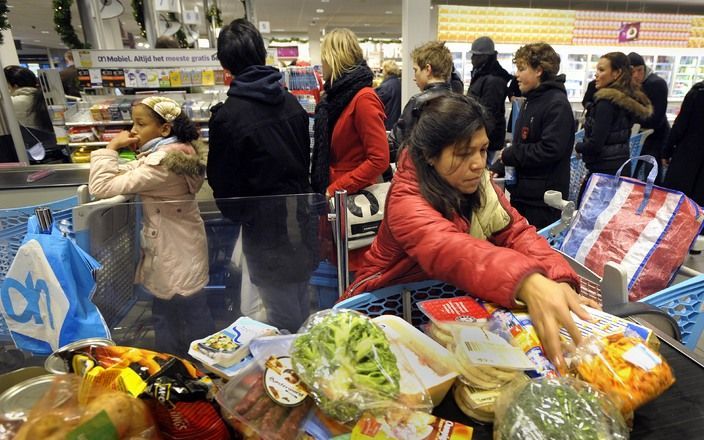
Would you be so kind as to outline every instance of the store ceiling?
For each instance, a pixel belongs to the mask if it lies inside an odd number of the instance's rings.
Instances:
[[[270,22],[271,36],[307,36],[310,29],[319,26],[327,30],[337,27],[349,27],[361,37],[376,37],[399,38],[401,33],[401,0],[252,0],[257,20]],[[671,12],[704,14],[704,0],[644,0],[640,1],[578,0],[440,0],[436,4],[464,4],[478,6],[500,6],[573,9],[593,9],[619,11]],[[22,41],[23,45],[56,48],[65,47],[54,30],[51,0],[8,0],[9,14],[13,37]],[[243,16],[243,8],[240,0],[219,0],[224,22]],[[120,0],[125,7],[125,11],[120,18],[126,31],[138,34],[138,27],[132,15],[131,0]],[[74,0],[72,8],[73,23],[78,35],[82,37],[77,7]],[[195,0],[184,0],[185,7],[190,8],[203,2]]]

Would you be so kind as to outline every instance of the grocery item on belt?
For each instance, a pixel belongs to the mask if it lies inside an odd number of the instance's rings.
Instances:
[[[413,412],[409,411],[398,410],[387,412],[381,415],[375,415],[371,413],[364,413],[354,427],[350,436],[350,440],[404,440],[413,439],[436,440],[444,439],[453,440],[471,440],[473,431],[471,427],[458,423],[442,419],[426,413],[417,411]]]
[[[356,420],[366,409],[375,408],[380,411],[385,407],[394,405],[400,394],[401,375],[396,357],[384,332],[367,317],[357,312],[346,310],[330,310],[314,314],[308,321],[304,328],[304,333],[296,338],[291,351],[293,368],[307,386],[319,407],[327,414],[340,421],[345,422]]]
[[[654,349],[659,349],[659,340],[651,329],[633,322],[587,306],[582,306],[592,317],[594,321],[583,321],[572,312],[572,317],[581,334],[585,337],[594,336],[594,337],[603,338],[613,335],[622,334],[629,337],[636,337],[641,339]],[[569,334],[565,329],[561,329],[561,335],[565,341],[572,341]]]
[[[579,377],[603,392],[611,396],[625,415],[657,397],[670,387],[675,381],[672,370],[665,360],[656,352],[649,348],[641,338],[616,334],[602,339],[592,338],[587,339],[578,347],[571,362]]]
[[[226,369],[240,362],[250,354],[249,345],[253,339],[263,336],[273,335],[279,333],[276,328],[247,317],[240,317],[228,327],[216,333],[201,339],[193,341],[190,345],[188,353],[196,359],[209,366],[216,366],[215,370]]]
[[[462,296],[451,298],[443,298],[418,302],[419,309],[442,331],[449,332],[452,326],[456,325],[479,324],[486,322],[490,315],[485,310],[474,298],[467,296]]]
[[[609,397],[582,381],[570,378],[542,378],[530,379],[526,377],[514,381],[500,394],[495,404],[494,440],[585,440],[599,439],[622,440],[628,439],[628,430],[623,418]]]

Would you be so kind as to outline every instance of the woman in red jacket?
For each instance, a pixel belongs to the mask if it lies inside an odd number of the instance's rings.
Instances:
[[[590,318],[579,303],[597,304],[577,296],[578,278],[569,265],[506,200],[502,193],[493,186],[485,166],[489,141],[487,135],[488,117],[481,105],[472,98],[454,94],[436,98],[425,104],[418,122],[400,158],[387,201],[385,215],[377,236],[364,260],[364,266],[347,292],[348,296],[394,284],[427,279],[439,279],[480,297],[507,307],[515,306],[518,300],[525,303],[548,356],[559,367],[563,361],[560,348],[559,330],[563,325],[577,342],[581,336],[569,312],[573,311],[584,320]]]
[[[362,50],[354,33],[347,29],[335,29],[326,35],[321,45],[321,54],[325,84],[323,97],[316,109],[314,128],[314,144],[311,182],[314,190],[331,198],[336,190],[343,189],[351,195],[372,184],[381,182],[381,176],[389,166],[389,149],[384,124],[385,114],[383,105],[372,87],[373,74],[363,58]],[[363,254],[368,247],[349,252],[349,269],[353,272],[358,269]]]

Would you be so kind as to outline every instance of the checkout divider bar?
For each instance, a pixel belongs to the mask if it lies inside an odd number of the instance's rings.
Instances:
[[[349,284],[348,255],[347,217],[347,190],[336,190],[334,196],[335,211],[334,214],[334,225],[336,240],[337,267],[338,285],[338,298],[343,296]]]

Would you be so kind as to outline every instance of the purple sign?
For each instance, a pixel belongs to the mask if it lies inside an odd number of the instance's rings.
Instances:
[[[289,47],[277,47],[277,56],[287,58],[298,57],[299,55],[298,47],[296,46],[293,46]]]
[[[633,22],[629,23],[623,23],[619,29],[619,33],[618,42],[627,42],[637,40],[639,37],[641,22]]]

